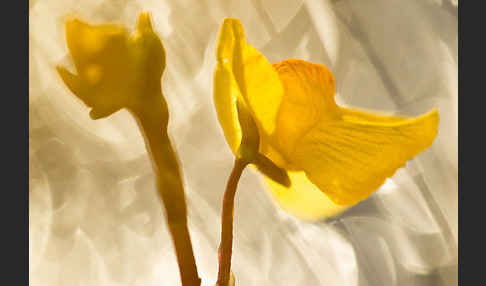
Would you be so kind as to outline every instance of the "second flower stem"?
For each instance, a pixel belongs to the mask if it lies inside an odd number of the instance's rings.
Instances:
[[[218,252],[219,264],[217,281],[216,286],[227,286],[229,281],[231,268],[232,245],[233,237],[233,225],[234,201],[238,183],[239,180],[243,171],[248,164],[246,160],[237,157],[227,184],[223,199],[222,212],[222,219],[221,240]]]
[[[153,164],[159,196],[166,213],[166,220],[172,240],[178,263],[180,272],[180,277],[182,286],[200,286],[201,282],[198,274],[187,224],[187,210],[182,177],[177,158],[167,133],[168,117],[167,107],[164,100],[154,100],[149,103],[147,99],[147,104],[143,108],[131,110],[138,123],[145,140],[147,149]]]

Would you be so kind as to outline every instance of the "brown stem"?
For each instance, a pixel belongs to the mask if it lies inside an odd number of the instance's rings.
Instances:
[[[167,132],[168,114],[165,102],[156,100],[152,104],[146,103],[142,109],[136,109],[130,110],[136,119],[143,134],[148,152],[152,160],[153,167],[155,172],[159,196],[165,209],[167,222],[175,250],[180,272],[181,281],[183,286],[200,286],[201,282],[198,276],[195,260],[187,224],[187,212],[184,192],[180,170],[176,155],[171,145]]]
[[[232,251],[233,231],[233,224],[234,202],[235,195],[237,188],[238,182],[244,169],[249,163],[239,157],[238,159],[236,159],[230,176],[227,185],[224,195],[222,209],[222,221],[221,240],[218,252],[219,261],[218,278],[216,286],[227,286],[230,278],[231,262]]]

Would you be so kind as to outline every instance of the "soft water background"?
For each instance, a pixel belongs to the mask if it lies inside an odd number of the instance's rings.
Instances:
[[[221,198],[232,164],[232,156],[218,124],[212,102],[212,73],[215,63],[214,49],[219,27],[224,17],[232,16],[242,19],[249,42],[261,51],[272,62],[294,57],[327,65],[336,75],[338,104],[416,115],[435,107],[439,108],[441,119],[437,140],[432,147],[410,162],[370,198],[336,218],[316,223],[298,221],[279,210],[271,201],[263,186],[261,176],[250,170],[245,171],[237,194],[233,270],[237,278],[237,285],[333,285],[340,286],[457,285],[457,205],[458,189],[457,162],[458,34],[457,1],[442,0],[246,0],[129,0],[109,1],[87,0],[31,0],[29,13],[30,153],[29,279],[32,286],[87,285],[120,286],[179,285],[178,271],[160,205],[155,192],[154,178],[142,139],[135,123],[125,110],[105,119],[92,122],[87,109],[64,86],[55,72],[55,64],[72,65],[67,54],[63,22],[68,13],[91,23],[120,22],[133,29],[139,10],[150,11],[155,29],[161,37],[167,53],[167,67],[163,80],[163,89],[171,111],[170,133],[183,169],[190,213],[190,229],[203,285],[215,285],[217,266],[216,250],[219,242]]]

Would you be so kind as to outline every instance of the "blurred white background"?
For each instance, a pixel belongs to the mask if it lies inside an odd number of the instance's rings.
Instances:
[[[417,115],[437,106],[441,116],[438,137],[432,147],[411,161],[371,197],[336,218],[316,223],[298,221],[277,208],[267,194],[260,175],[249,169],[242,175],[236,200],[233,269],[239,285],[312,285],[340,286],[457,285],[458,192],[457,157],[458,119],[458,31],[457,0],[131,0],[30,0],[29,25],[30,107],[29,111],[30,209],[29,277],[31,286],[95,286],[179,285],[177,266],[165,224],[163,212],[155,191],[154,178],[144,145],[135,123],[126,111],[121,111],[106,119],[94,121],[89,118],[88,109],[70,93],[57,76],[54,66],[58,64],[71,65],[64,37],[64,21],[67,15],[75,15],[92,24],[111,22],[122,23],[132,29],[141,10],[151,12],[154,28],[159,34],[167,52],[167,67],[162,82],[163,90],[171,112],[170,134],[179,156],[184,175],[190,215],[190,227],[197,262],[204,285],[214,285],[217,269],[217,247],[219,243],[221,199],[232,164],[232,155],[223,137],[212,102],[212,74],[215,63],[215,43],[222,18],[231,16],[241,18],[248,40],[273,63],[288,58],[298,58],[326,65],[334,72],[337,84],[337,100],[339,104],[411,115]]]

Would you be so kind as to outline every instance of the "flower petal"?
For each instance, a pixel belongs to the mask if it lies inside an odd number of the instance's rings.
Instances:
[[[242,25],[238,19],[227,18],[224,21],[220,31],[217,50],[217,64],[214,81],[214,97],[219,120],[223,128],[227,140],[231,148],[235,153],[241,140],[241,131],[237,120],[235,103],[238,97],[242,97],[250,110],[262,136],[267,138],[275,131],[277,114],[283,94],[283,88],[276,72],[262,54],[246,42]]]
[[[119,56],[121,51],[126,51],[126,39],[129,37],[127,31],[123,28],[113,24],[107,24],[94,26],[76,19],[66,22],[66,38],[67,44],[77,70],[80,72],[88,65],[95,61],[102,63],[111,63],[115,59],[120,60]],[[125,52],[123,56],[128,56]]]
[[[335,85],[333,75],[325,66],[295,59],[289,59],[273,65],[275,68],[283,85],[285,92],[278,114],[276,135],[277,139],[276,148],[286,155],[294,149],[295,142],[318,122],[322,119],[327,118],[331,118],[338,113],[338,107],[334,101]]]
[[[61,66],[57,66],[56,69],[60,76],[63,81],[72,93],[74,94],[82,100],[84,100],[83,94],[82,91],[82,84],[78,75],[75,75],[70,72],[65,68]]]
[[[76,68],[77,76],[72,78],[64,69],[57,69],[61,76],[69,87],[84,103],[93,108],[90,112],[91,118],[96,119],[105,117],[124,107],[130,98],[129,94],[134,92],[136,88],[133,82],[133,75],[136,74],[128,45],[128,33],[124,28],[113,24],[93,25],[75,19],[66,22],[66,39],[69,50]]]
[[[271,196],[278,205],[284,210],[300,219],[312,221],[315,221],[333,217],[341,213],[349,207],[345,206],[341,206],[336,204],[331,200],[312,183],[306,176],[304,172],[287,172],[289,176],[291,183],[290,187],[286,187],[266,177],[265,181]]]
[[[353,205],[366,198],[383,184],[386,179],[394,175],[397,169],[404,166],[406,162],[424,150],[432,144],[437,134],[439,119],[438,110],[433,110],[426,114],[415,118],[407,119],[389,116],[381,119],[377,116],[343,108],[339,108],[344,116],[334,120],[322,120],[298,141],[292,157],[292,162],[302,168],[306,173],[307,177],[337,204]]]
[[[213,83],[214,102],[219,122],[223,130],[226,140],[234,154],[237,154],[239,146],[241,142],[242,134],[241,128],[238,120],[238,116],[236,102],[237,99],[240,94],[235,80],[227,63],[221,62],[218,61],[214,74],[214,85]]]

